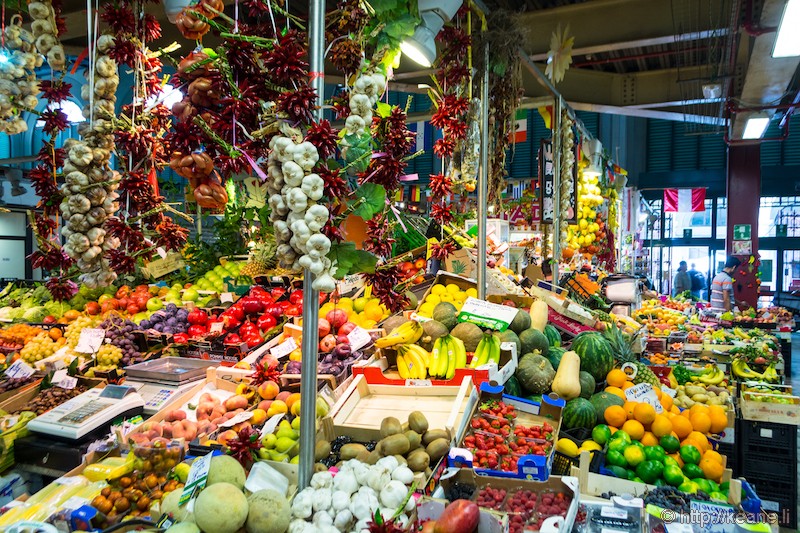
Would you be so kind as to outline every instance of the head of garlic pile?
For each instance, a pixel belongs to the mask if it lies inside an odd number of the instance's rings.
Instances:
[[[5,45],[4,54],[7,60],[0,63],[0,131],[11,135],[23,132],[28,129],[25,121],[20,115],[25,108],[34,109],[38,103],[39,85],[34,70],[43,64],[43,57],[36,53],[33,34],[21,26],[21,17],[17,17],[2,31]]]

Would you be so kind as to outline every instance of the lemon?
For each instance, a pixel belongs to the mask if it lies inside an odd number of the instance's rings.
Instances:
[[[454,300],[454,295],[450,293],[446,293],[441,295],[441,302],[448,302],[452,303]]]
[[[366,306],[369,302],[369,299],[365,297],[360,297],[353,301],[353,310],[357,312],[360,312],[364,310]]]
[[[590,439],[583,442],[580,448],[582,450],[592,451],[593,450],[602,450],[602,447],[596,442]]]
[[[440,284],[436,284],[431,287],[431,289],[430,294],[437,295],[447,292],[447,290],[444,286]],[[477,295],[477,290],[476,293]]]
[[[572,457],[578,456],[579,450],[577,444],[569,438],[560,438],[557,442],[556,447],[556,451],[565,455]]]
[[[425,300],[425,303],[430,303],[434,306],[442,301],[442,297],[447,295],[447,293],[442,293],[438,294],[429,294]]]
[[[465,294],[469,297],[477,297],[478,294],[477,289],[473,288],[468,288],[465,292]]]
[[[427,301],[421,305],[418,311],[420,315],[421,314],[428,317],[432,315],[433,310],[437,304]]]
[[[451,283],[446,286],[446,291],[451,294],[459,293],[461,290],[459,286],[453,283]]]

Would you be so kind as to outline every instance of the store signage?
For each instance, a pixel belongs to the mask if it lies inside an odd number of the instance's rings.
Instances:
[[[788,235],[788,226],[785,224],[777,224],[776,227],[776,237],[787,237]]]
[[[690,228],[685,228],[687,229],[683,229],[683,238],[686,239],[692,239],[692,229]]]
[[[459,322],[471,322],[481,327],[503,331],[507,329],[516,316],[518,309],[508,306],[496,304],[475,298],[469,297],[465,302],[458,316]]]
[[[540,219],[542,223],[551,224],[554,222],[555,182],[553,145],[551,140],[542,140],[540,146],[538,158],[539,159],[540,195]]]
[[[79,339],[74,351],[81,353],[92,354],[96,353],[99,349],[105,336],[105,330],[98,328],[85,328],[80,333]]]
[[[206,455],[196,458],[192,464],[188,475],[186,484],[179,500],[179,505],[184,505],[190,500],[195,493],[200,491],[205,487],[210,469],[212,456],[215,455],[213,451]]]
[[[663,412],[663,408],[652,386],[647,383],[642,383],[629,388],[624,391],[627,399],[629,401],[641,403],[648,403],[654,408],[656,413],[659,414]]]
[[[750,255],[752,252],[752,241],[748,240],[735,240],[733,242],[732,251],[733,255]]]
[[[145,275],[155,279],[159,278],[167,274],[180,269],[186,266],[180,253],[170,252],[165,257],[146,263],[144,267],[141,269]]]
[[[751,239],[751,224],[735,224],[733,232],[733,241],[743,241]]]

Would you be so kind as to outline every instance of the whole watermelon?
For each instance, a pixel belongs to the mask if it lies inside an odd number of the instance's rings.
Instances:
[[[550,347],[546,356],[546,357],[550,362],[552,364],[553,368],[557,370],[560,364],[561,359],[566,350],[560,347]]]
[[[580,397],[588,399],[595,393],[596,385],[595,380],[590,373],[583,371],[579,371],[579,381],[581,386],[581,390]]]
[[[605,423],[604,413],[607,408],[613,405],[623,406],[625,402],[623,399],[616,395],[605,392],[599,392],[591,396],[589,400],[595,411],[597,424]]]
[[[591,429],[596,425],[596,415],[594,407],[589,400],[579,397],[568,401],[562,412],[562,429],[582,428]]]
[[[561,347],[561,336],[558,330],[551,324],[547,324],[544,329],[544,334],[548,341],[550,347]]]
[[[590,373],[598,383],[604,380],[609,371],[613,368],[614,360],[611,344],[598,332],[581,332],[572,342],[571,349],[577,353],[581,360],[580,369]]]
[[[522,389],[516,376],[512,375],[508,379],[504,385],[504,393],[511,396],[522,397]]]

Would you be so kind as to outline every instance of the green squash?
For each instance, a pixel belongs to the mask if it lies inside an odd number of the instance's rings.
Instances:
[[[535,395],[545,394],[549,392],[553,381],[555,377],[555,371],[549,361],[544,357],[537,354],[530,353],[523,356],[519,362],[515,374],[521,386],[528,394]]]

